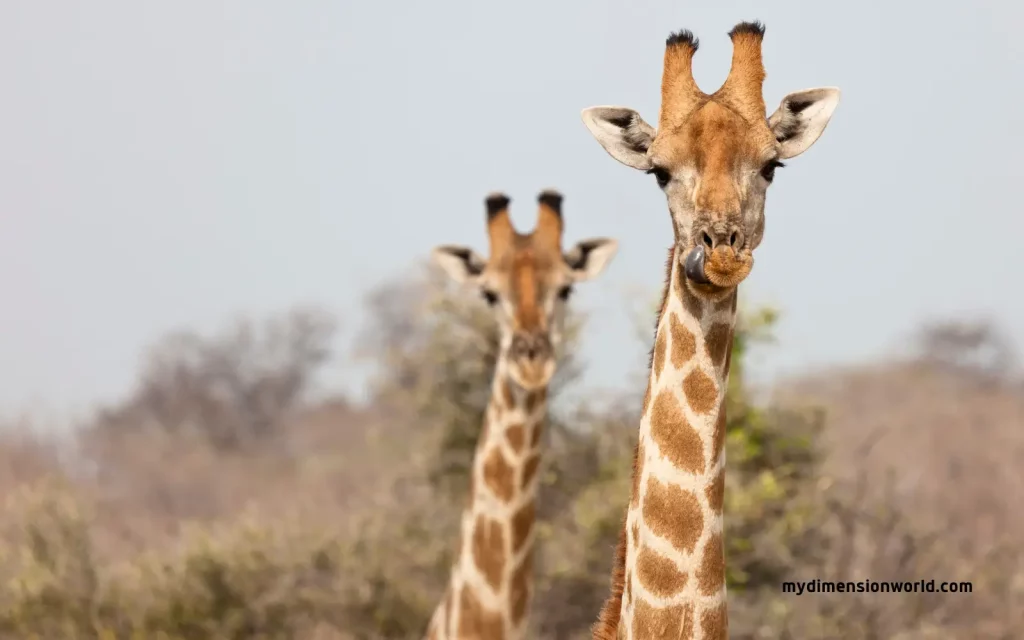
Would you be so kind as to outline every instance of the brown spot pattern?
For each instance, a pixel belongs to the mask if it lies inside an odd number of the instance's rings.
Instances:
[[[532,413],[536,407],[546,399],[546,389],[541,389],[527,394],[525,402],[525,411],[528,413]]]
[[[737,292],[734,290],[724,298],[718,301],[715,306],[715,312],[722,312],[728,310],[735,311],[736,306]]]
[[[651,389],[652,385],[650,382],[647,386],[643,400],[642,414],[646,416],[650,403],[652,390]]]
[[[472,553],[474,562],[479,569],[490,586],[495,590],[499,589],[506,562],[505,551],[505,536],[501,523],[483,516],[478,516],[474,525],[472,541]]]
[[[632,526],[633,546],[638,548],[639,544],[639,537],[640,533],[639,528],[639,521],[634,521]]]
[[[694,335],[689,331],[679,319],[677,315],[673,313],[670,319],[670,327],[672,338],[672,353],[671,358],[674,367],[680,368],[696,354],[696,343]]]
[[[523,466],[521,482],[521,487],[524,491],[528,487],[536,474],[540,461],[540,454],[533,454],[527,458]]]
[[[701,626],[703,637],[708,640],[728,640],[728,629],[727,604],[724,602],[715,607],[704,611],[701,616]]]
[[[727,380],[729,375],[730,370],[732,353],[731,344],[731,339],[730,341],[730,348],[726,350],[725,362],[723,372],[723,380]]]
[[[667,344],[667,338],[665,332],[659,331],[656,338],[653,363],[655,378],[655,380],[659,379],[664,367]]]
[[[685,378],[683,384],[683,390],[688,403],[693,411],[700,414],[709,413],[715,406],[718,400],[716,383],[701,369],[694,369]]]
[[[544,424],[543,421],[539,421],[534,425],[531,437],[531,448],[535,448],[538,446],[542,436]]]
[[[642,546],[637,555],[635,563],[638,581],[653,594],[662,597],[668,597],[679,592],[685,587],[688,580],[688,575],[680,571],[672,560],[646,546]]]
[[[705,306],[703,301],[700,299],[685,286],[680,286],[680,294],[684,307],[690,315],[698,321],[702,320]],[[678,268],[680,269],[679,277],[684,278],[682,271],[682,265]]]
[[[692,553],[702,531],[704,522],[700,504],[693,493],[651,477],[648,481],[646,494],[643,503],[642,514],[647,527],[655,534],[664,538],[676,548]]]
[[[717,462],[721,456],[727,432],[727,422],[725,402],[723,401],[719,407],[719,411],[714,430],[712,440],[712,463]]]
[[[460,617],[456,636],[460,638],[477,640],[485,638],[496,640],[505,640],[505,633],[504,622],[500,612],[485,607],[467,587],[460,590]]]
[[[725,576],[724,553],[721,534],[716,533],[710,537],[704,547],[701,564],[696,574],[699,589],[702,594],[708,596],[715,594],[725,586]]]
[[[705,466],[703,443],[700,437],[686,419],[681,406],[673,392],[663,389],[655,398],[650,419],[650,433],[661,452],[673,466],[690,473],[698,474],[704,472]]]
[[[531,531],[535,520],[535,507],[533,502],[529,502],[516,511],[512,518],[512,547],[513,553],[518,553],[523,546]]]
[[[505,434],[507,441],[514,452],[518,454],[522,452],[523,447],[525,443],[525,430],[523,424],[514,424],[506,429]]]
[[[693,605],[678,605],[666,607],[655,607],[641,600],[636,600],[632,621],[633,625],[632,634],[635,638],[666,640],[675,640],[692,637],[694,624],[694,610]]]
[[[634,458],[631,497],[630,503],[634,508],[639,504],[640,484],[645,457],[645,452],[643,442],[639,440],[638,441],[634,451]]]
[[[514,470],[507,460],[500,448],[494,448],[485,461],[483,469],[484,482],[499,500],[507,502],[513,497],[514,487]]]
[[[510,383],[507,379],[502,386],[503,399],[505,406],[511,408],[514,404],[514,397],[512,388]]]
[[[512,623],[518,625],[524,618],[528,608],[531,591],[532,562],[530,557],[526,557],[512,575],[509,593],[509,601]]]
[[[720,467],[718,472],[712,482],[705,487],[705,495],[712,511],[716,514],[721,514],[724,501],[724,468]]]
[[[731,329],[728,324],[720,323],[715,323],[708,332],[705,338],[705,346],[708,356],[715,367],[720,367],[724,364],[726,352],[730,342],[730,333]]]

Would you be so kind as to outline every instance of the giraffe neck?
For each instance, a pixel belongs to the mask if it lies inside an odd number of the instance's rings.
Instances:
[[[426,636],[428,640],[466,639],[481,640],[516,640],[524,638],[533,586],[532,575],[533,528],[538,487],[537,472],[541,457],[540,444],[546,407],[546,389],[526,391],[511,383],[505,359],[499,359],[492,384],[491,395],[472,465],[469,500],[462,513],[460,541],[445,596],[431,619]]]
[[[736,311],[736,292],[714,303],[697,297],[688,289],[674,248],[670,253],[665,296],[656,331],[649,382],[639,432],[631,497],[619,548],[621,590],[610,599],[595,632],[595,638],[706,640],[728,638],[722,510],[724,491],[725,396]]]

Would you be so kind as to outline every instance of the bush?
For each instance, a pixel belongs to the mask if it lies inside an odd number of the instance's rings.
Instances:
[[[497,336],[482,303],[452,290],[430,274],[381,292],[370,301],[371,327],[358,341],[376,367],[367,403],[336,399],[309,404],[307,392],[328,355],[330,317],[294,314],[263,340],[237,328],[219,336],[165,342],[125,401],[104,411],[79,434],[79,449],[10,431],[0,439],[0,494],[6,501],[0,540],[0,637],[98,639],[302,638],[312,640],[418,639],[443,593],[457,536],[468,468],[489,390]],[[728,395],[726,520],[731,637],[746,640],[774,638],[829,639],[1016,638],[1024,596],[1020,537],[1009,530],[979,550],[964,545],[976,537],[968,510],[940,526],[920,518],[892,479],[868,466],[870,443],[834,459],[832,415],[794,402],[755,403],[744,372],[751,348],[770,339],[777,315],[770,310],[742,310],[735,342]],[[574,407],[558,394],[574,382],[585,364],[575,358],[583,316],[573,317],[554,393],[541,489],[532,638],[585,639],[607,592],[613,552],[630,487],[631,460],[643,387]],[[903,579],[973,579],[976,595],[954,599],[945,594],[861,597],[835,593],[796,597],[779,591],[782,580]],[[932,332],[929,344],[950,344],[949,332]]]

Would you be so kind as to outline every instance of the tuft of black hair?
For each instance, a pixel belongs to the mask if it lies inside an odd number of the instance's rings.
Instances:
[[[813,104],[814,104],[814,101],[789,101],[786,106],[790,112],[795,113],[800,113]]]
[[[696,52],[699,46],[699,40],[690,30],[685,29],[671,33],[666,40],[666,46],[670,47],[678,45],[685,45],[690,47],[693,52]]]
[[[763,38],[765,31],[765,25],[758,21],[751,22],[742,22],[736,25],[728,34],[731,39],[738,35],[743,34],[755,35]]]
[[[492,218],[499,213],[507,208],[510,202],[510,198],[503,193],[492,193],[485,199],[488,219]]]
[[[469,249],[460,247],[453,247],[448,250],[449,253],[467,263],[467,265],[470,261],[471,256],[471,252]]]
[[[619,128],[625,128],[631,125],[633,121],[633,114],[629,114],[623,116],[608,118],[608,122],[613,125]]]
[[[554,190],[543,190],[538,197],[538,204],[545,205],[551,209],[561,217],[561,210],[563,198],[562,194]]]

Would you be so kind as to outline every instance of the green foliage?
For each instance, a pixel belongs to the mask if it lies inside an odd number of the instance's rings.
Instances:
[[[810,516],[814,506],[802,489],[820,473],[821,453],[816,444],[824,424],[824,416],[819,413],[777,409],[765,409],[750,402],[745,376],[747,359],[752,347],[771,341],[778,316],[773,309],[763,308],[752,312],[740,312],[734,339],[729,385],[726,400],[726,453],[728,464],[726,479],[725,514],[729,534],[726,539],[727,579],[732,590],[776,588],[791,567],[793,557],[799,553],[806,531],[813,521]]]

